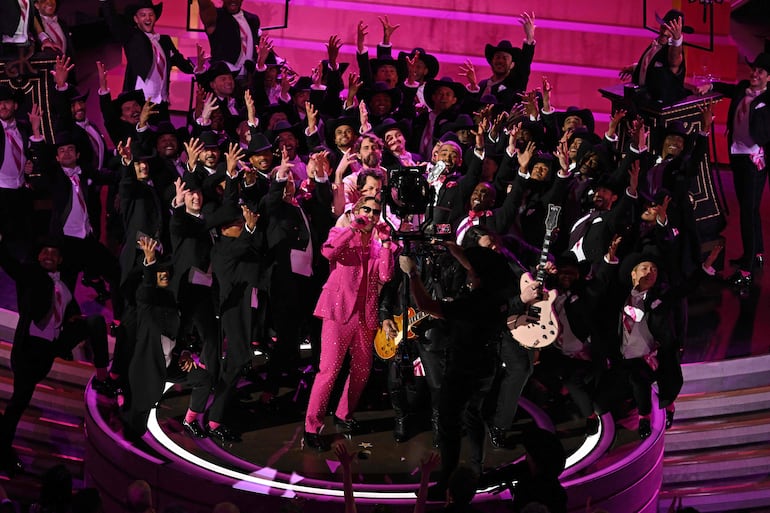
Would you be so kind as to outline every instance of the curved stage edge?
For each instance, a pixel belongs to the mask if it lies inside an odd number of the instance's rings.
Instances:
[[[104,418],[96,394],[89,386],[86,391],[86,483],[101,490],[106,511],[112,506],[123,507],[126,487],[136,479],[143,479],[152,486],[157,510],[172,505],[184,506],[190,513],[207,512],[217,503],[227,501],[237,504],[242,511],[276,511],[294,501],[300,501],[304,512],[343,510],[343,491],[338,465],[332,452],[322,453],[308,452],[307,456],[325,460],[329,472],[325,478],[303,475],[302,471],[261,467],[234,454],[211,442],[195,445],[195,452],[165,431],[159,422],[157,409],[151,412],[147,432],[138,444],[127,443],[122,437],[115,417]],[[657,497],[662,481],[664,415],[655,409],[652,416],[653,434],[646,440],[614,447],[615,425],[609,414],[603,416],[599,432],[568,453],[567,467],[560,477],[569,495],[569,512],[583,513],[588,499],[593,508],[604,508],[610,511],[657,512]],[[412,511],[417,484],[354,483],[354,492],[358,504],[388,504],[393,511]],[[510,511],[505,503],[511,497],[507,491],[498,494],[482,491],[475,497],[474,506],[483,511]],[[532,403],[522,398],[520,405],[538,426],[551,430],[555,429],[548,415]],[[298,451],[302,435],[301,423],[285,428],[290,434],[289,446]]]

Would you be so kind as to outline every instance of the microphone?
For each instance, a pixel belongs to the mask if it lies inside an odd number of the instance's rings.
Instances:
[[[432,168],[429,173],[427,179],[428,182],[431,183],[435,182],[438,178],[446,169],[446,163],[443,161],[438,161]]]

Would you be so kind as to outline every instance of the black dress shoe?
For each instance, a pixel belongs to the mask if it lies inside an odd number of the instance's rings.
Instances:
[[[221,425],[216,428],[207,427],[206,432],[208,436],[222,443],[229,443],[240,442],[242,441],[241,437],[236,434],[224,425]]]
[[[762,253],[760,253],[755,255],[754,259],[755,265],[759,267],[763,267],[764,261],[764,257]]]
[[[341,419],[334,415],[334,423],[338,430],[339,431],[349,434],[356,434],[361,432],[361,426],[356,420],[352,418],[347,420]]]
[[[201,426],[197,420],[189,422],[187,420],[183,420],[182,425],[184,429],[188,434],[194,438],[200,439],[208,437],[206,430]]]
[[[393,436],[395,441],[399,443],[404,442],[409,438],[408,432],[407,417],[403,416],[404,417],[396,417],[393,432]]]
[[[492,445],[496,448],[505,448],[506,442],[505,430],[496,426],[490,425],[489,430],[490,441]]]
[[[665,422],[665,428],[667,429],[671,428],[671,427],[673,423],[675,414],[675,410],[665,410],[666,421]]]
[[[741,270],[738,270],[728,278],[728,282],[735,288],[748,288],[752,285],[753,279],[751,274],[746,275],[742,274]]]
[[[644,440],[650,436],[652,432],[651,427],[651,423],[649,418],[640,418],[639,421],[638,431],[640,439]]]
[[[325,452],[331,450],[330,444],[318,433],[313,433],[305,431],[303,437],[303,446],[315,450],[319,452]]]

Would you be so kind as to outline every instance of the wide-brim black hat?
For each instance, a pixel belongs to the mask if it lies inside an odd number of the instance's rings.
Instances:
[[[251,135],[252,136],[248,146],[244,153],[245,153],[246,160],[253,155],[269,150],[272,151],[273,146],[266,136],[262,133],[256,133]]]
[[[212,131],[208,130],[203,132],[199,136],[199,141],[203,144],[204,148],[220,148],[220,143],[219,136]]]
[[[85,90],[85,93],[80,93],[76,88],[72,88],[69,93],[69,102],[72,103],[79,101],[85,102],[89,96],[90,90]]]
[[[602,188],[612,191],[612,193],[618,195],[622,192],[623,186],[619,181],[615,180],[609,175],[606,174],[599,177],[594,184],[593,189],[596,190]]]
[[[404,119],[397,121],[392,118],[385,118],[378,126],[374,127],[373,132],[379,137],[384,140],[385,135],[389,130],[399,129],[406,139],[410,136],[411,129],[409,121]]]
[[[133,161],[144,161],[153,159],[157,156],[157,152],[155,148],[149,149],[138,141],[132,141],[130,148]]]
[[[218,227],[229,225],[239,220],[243,220],[243,212],[241,206],[229,202],[225,202],[213,212],[209,219],[211,226]],[[224,180],[224,175],[222,177]]]
[[[402,97],[401,91],[397,87],[389,88],[385,82],[375,82],[371,88],[362,88],[359,92],[359,99],[367,103],[365,104],[370,104],[371,98],[376,94],[381,94],[379,93],[387,94],[391,99],[391,110],[395,109],[400,105]]]
[[[119,114],[124,103],[131,101],[136,101],[141,107],[145,102],[145,98],[143,90],[135,90],[133,91],[129,91],[121,92],[112,102],[115,109]]]
[[[770,53],[764,52],[758,54],[754,61],[750,61],[746,57],[746,62],[752,69],[756,68],[760,68],[765,70],[766,72],[770,73]]]
[[[354,135],[358,133],[359,125],[358,120],[352,117],[342,115],[344,116],[330,119],[324,124],[325,138],[327,148],[331,148],[335,147],[334,140],[335,131],[341,126],[349,126],[353,129]]]
[[[631,281],[631,273],[636,266],[644,262],[650,262],[656,265],[659,271],[659,276],[661,270],[662,256],[660,252],[655,248],[648,246],[642,251],[631,253],[624,257],[620,263],[619,271],[619,275],[618,275],[623,282],[628,283]]]
[[[675,9],[671,9],[661,18],[656,11],[655,16],[656,21],[659,25],[663,25],[672,21],[677,18],[682,18],[682,33],[691,34],[695,32],[694,28],[690,26],[684,25],[684,13],[681,11]]]
[[[220,60],[211,63],[208,69],[196,76],[197,81],[207,89],[210,89],[209,84],[219,76],[224,75],[231,75],[234,79],[239,74],[240,70],[233,71],[225,62]]]
[[[424,89],[424,96],[426,104],[433,110],[433,104],[432,95],[441,87],[448,87],[453,91],[457,99],[457,104],[461,103],[467,91],[465,87],[462,83],[454,81],[451,77],[443,77],[439,79],[433,79],[427,82]]]
[[[151,0],[144,0],[130,5],[126,8],[125,13],[126,16],[132,19],[140,9],[147,8],[153,9],[154,13],[155,11],[156,20],[160,18],[163,8],[163,2],[159,2],[158,4],[153,4]]]
[[[6,84],[2,84],[0,87],[0,101],[14,101],[20,104],[23,98],[23,93],[20,89],[16,89],[12,88]]]
[[[448,132],[456,132],[463,129],[468,130],[475,128],[476,125],[470,115],[462,113],[452,122],[449,122],[439,125],[439,131],[438,133],[439,137]]]
[[[411,50],[411,52],[399,52],[397,59],[397,68],[399,76],[402,80],[406,78],[408,68],[406,60],[406,57],[413,58],[418,51],[420,55],[418,59],[423,62],[427,69],[426,80],[434,79],[438,75],[439,69],[439,62],[436,57],[426,52],[423,48],[418,47]]]
[[[678,135],[686,139],[689,135],[689,131],[686,127],[683,122],[676,120],[666,125],[664,129],[664,137],[670,135]]]
[[[584,126],[590,131],[593,132],[595,127],[595,121],[594,116],[591,110],[586,108],[582,109],[574,106],[569,106],[566,111],[555,113],[555,119],[560,130],[564,123],[564,122],[568,117],[575,116],[579,117],[582,121]]]
[[[602,139],[595,133],[591,130],[587,129],[586,126],[578,129],[574,130],[568,139],[568,145],[572,145],[573,141],[578,138],[582,139],[592,145],[599,144],[602,142]]]
[[[379,68],[380,67],[386,65],[393,66],[398,71],[398,62],[389,55],[381,57],[369,59],[370,68],[371,70],[372,76],[374,76]]]
[[[279,135],[285,132],[289,132],[294,135],[298,142],[302,140],[303,128],[300,123],[291,124],[287,121],[280,120],[267,135],[268,140],[273,142],[275,144]]]
[[[491,44],[486,44],[485,49],[485,57],[487,62],[491,64],[492,59],[495,53],[500,52],[508,53],[512,58],[514,62],[520,57],[522,51],[521,48],[513,46],[509,40],[502,40],[496,46]]]
[[[286,104],[280,103],[274,103],[268,105],[262,109],[261,108],[262,112],[258,115],[260,115],[260,127],[267,129],[270,119],[274,113],[284,113],[288,118],[288,109]]]
[[[186,126],[176,128],[170,121],[164,120],[159,122],[155,130],[154,134],[156,138],[165,135],[175,135],[179,143],[186,141],[191,137]]]
[[[312,86],[312,78],[308,76],[300,76],[295,84],[290,87],[289,92],[292,95],[299,91],[307,91],[311,90]]]
[[[193,173],[189,172],[185,172],[182,178],[183,187],[189,191],[194,191],[202,189],[202,184],[198,177]]]

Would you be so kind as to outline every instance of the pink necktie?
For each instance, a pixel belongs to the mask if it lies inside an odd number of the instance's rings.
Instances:
[[[48,29],[46,33],[57,46],[63,50],[64,50],[63,42],[57,31],[54,23],[50,20],[46,20],[46,25]]]
[[[242,55],[245,59],[247,55],[247,44],[248,36],[242,23],[238,22],[240,34],[241,42],[241,57]]]
[[[161,46],[157,40],[153,46],[156,54],[156,70],[161,80],[163,80],[166,74],[166,59]]]
[[[17,170],[21,170],[23,166],[23,147],[19,139],[21,135],[18,130],[15,126],[6,130],[6,132],[8,135],[8,139],[11,144],[11,151]]]

